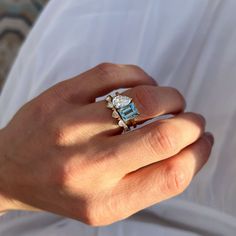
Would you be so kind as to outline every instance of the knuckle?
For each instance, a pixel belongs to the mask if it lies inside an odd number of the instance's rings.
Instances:
[[[173,162],[170,161],[167,166],[165,170],[165,179],[164,177],[165,182],[163,192],[169,194],[173,195],[178,194],[182,192],[186,189],[189,184],[190,180],[187,170],[184,169],[179,163],[172,161]]]
[[[97,218],[98,217],[94,217],[90,215],[88,216],[86,216],[83,221],[84,223],[90,226],[95,227],[102,226],[106,225],[102,220]]]
[[[128,79],[132,79],[132,81],[140,82],[140,83],[145,81],[150,82],[150,78],[145,72],[145,71],[138,66],[136,65],[126,65],[116,64],[104,62],[96,66],[96,69],[99,76],[99,79],[105,82],[107,82],[108,79],[112,79],[114,83],[118,81],[123,81]]]
[[[114,222],[119,219],[114,218],[112,214],[108,213],[106,209],[105,210],[106,206],[103,202],[103,204],[99,203],[101,201],[93,199],[93,203],[90,203],[86,204],[86,209],[84,210],[83,221],[85,223],[90,226],[96,227],[99,226],[103,226],[108,225]]]
[[[137,104],[141,107],[142,111],[142,114],[146,116],[152,116],[156,114],[157,113],[157,109],[159,106],[159,99],[157,99],[157,93],[153,93],[153,90],[148,86],[138,86],[133,90],[134,92],[134,99],[137,100]]]
[[[36,99],[38,100],[34,103],[35,107],[36,111],[37,109],[38,114],[43,114],[47,113],[50,109],[50,105],[49,107],[50,102],[46,99],[48,98],[40,97],[40,99]]]
[[[119,77],[118,69],[118,65],[110,63],[102,63],[98,65],[97,68],[98,71],[101,76],[100,77],[101,79],[105,79],[106,80],[110,78],[114,78],[115,76],[115,78]]]
[[[31,109],[30,109],[34,120],[38,122],[45,123],[54,112],[55,107],[53,103],[50,99],[46,99],[43,97],[41,97],[31,102],[30,105]]]
[[[185,98],[184,97],[178,89],[171,87],[169,87],[169,88],[172,93],[176,95],[176,99],[178,99],[181,103],[182,105],[183,103],[183,108],[185,108],[186,104]]]
[[[64,128],[61,124],[60,126],[56,125],[52,128],[52,140],[55,146],[60,147],[64,147],[69,143],[69,139],[68,136],[69,138],[68,132],[65,127]]]
[[[127,65],[127,66],[135,71],[135,72],[144,75],[142,74],[146,74],[144,70],[139,66],[138,65],[130,64],[131,65]]]
[[[89,209],[89,211],[88,209],[84,218],[84,223],[85,223],[90,226],[96,227],[98,226],[102,226],[106,224],[104,223],[102,218],[95,215],[97,214],[94,214],[94,209]]]
[[[130,72],[131,70],[133,77],[134,79],[135,77],[136,82],[140,84],[150,84],[151,82],[151,85],[157,85],[156,81],[155,83],[154,81],[149,74],[145,72],[146,71],[137,65],[129,64],[131,65],[125,65]]]
[[[37,101],[35,100],[32,105],[33,109],[32,108],[33,114],[34,114],[39,117],[44,117],[46,115],[47,111],[47,108],[48,110],[46,103],[42,100],[44,99],[38,99]]]
[[[146,138],[146,143],[148,143],[148,148],[156,155],[160,155],[164,154],[166,155],[170,154],[174,154],[178,152],[179,151],[178,148],[177,141],[175,138],[175,134],[174,136],[175,131],[176,130],[172,129],[166,125],[159,125],[153,128],[154,127],[152,127]]]
[[[54,98],[61,100],[59,101],[63,101],[67,103],[70,103],[70,95],[71,91],[70,82],[69,80],[67,81],[62,81],[53,86],[51,92],[52,90],[52,97],[56,97]]]

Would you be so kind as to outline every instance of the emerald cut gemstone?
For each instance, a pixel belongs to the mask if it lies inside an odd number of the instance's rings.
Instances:
[[[123,120],[126,122],[135,118],[139,115],[139,113],[133,102],[131,102],[131,103],[119,109],[118,110],[119,113]]]

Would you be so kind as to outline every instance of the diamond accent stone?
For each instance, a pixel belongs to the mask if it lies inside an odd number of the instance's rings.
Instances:
[[[115,107],[116,108],[118,109],[126,106],[130,103],[132,99],[126,96],[118,95],[115,97],[114,97],[112,102]]]
[[[114,103],[108,102],[107,104],[107,108],[113,108],[114,107],[113,104]]]
[[[109,94],[106,98],[106,99],[107,102],[111,102],[112,100],[112,98]]]
[[[118,123],[119,126],[122,127],[126,128],[127,126],[123,120],[120,120]]]
[[[120,117],[117,111],[113,111],[112,116],[112,117],[117,119],[118,118]]]

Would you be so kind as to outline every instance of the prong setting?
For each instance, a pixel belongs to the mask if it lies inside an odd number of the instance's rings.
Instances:
[[[134,103],[130,97],[121,95],[119,92],[116,92],[116,95],[113,97],[110,95],[107,96],[105,100],[107,101],[107,108],[112,109],[112,117],[118,120],[118,126],[121,127],[126,131],[130,130],[129,126],[137,127],[136,126],[136,119],[139,115],[139,113]]]

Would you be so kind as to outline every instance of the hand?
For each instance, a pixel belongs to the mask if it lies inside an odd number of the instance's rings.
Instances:
[[[101,64],[93,69],[74,78],[57,84],[22,107],[5,128],[0,131],[0,204],[1,210],[44,210],[79,220],[91,225],[106,225],[125,218],[144,208],[176,195],[185,190],[193,177],[200,169],[208,159],[213,143],[213,137],[209,134],[204,133],[205,122],[201,115],[190,113],[181,113],[185,107],[185,101],[179,92],[172,88],[156,86],[153,81],[146,73],[136,66],[125,66],[109,64]],[[105,101],[95,102],[96,98],[121,87],[132,88],[123,93],[132,98],[141,114],[138,119],[140,123],[163,114],[176,114],[173,118],[157,121],[131,132],[121,135],[121,130],[111,116],[111,110],[107,109]]]

